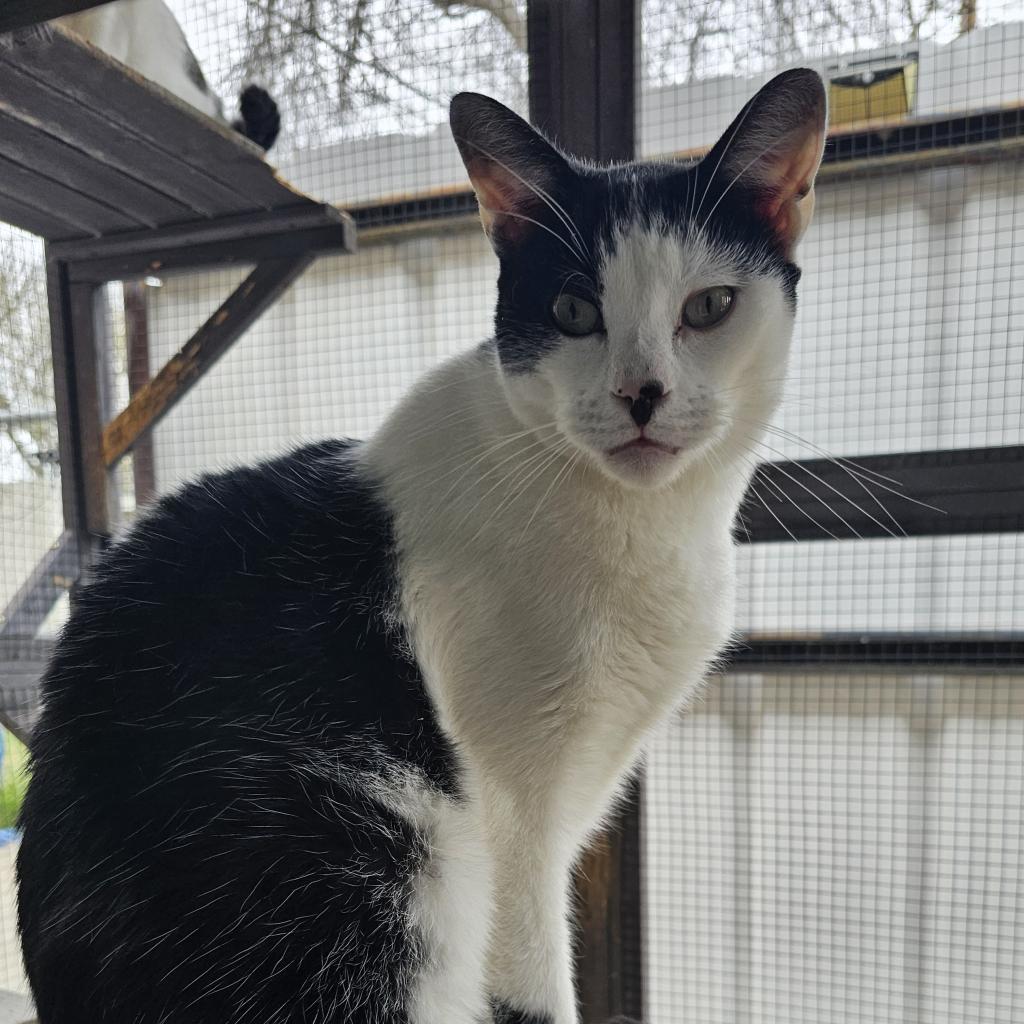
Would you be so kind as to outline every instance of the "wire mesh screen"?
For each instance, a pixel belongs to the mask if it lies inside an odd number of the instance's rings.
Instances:
[[[60,619],[60,607],[54,609],[50,600],[29,633],[21,627],[24,617],[36,619],[26,585],[41,564],[49,561],[62,533],[61,496],[42,246],[36,238],[0,223],[0,989],[21,991],[25,989],[16,930],[14,864],[18,838],[14,828],[26,780],[22,771],[27,754],[22,739],[34,718],[38,677],[47,656],[48,641]]]
[[[467,187],[463,167],[447,127],[447,101],[461,88],[484,91],[526,113],[526,5],[448,5],[425,0],[403,4],[343,2],[238,3],[233,0],[180,0],[172,4],[212,82],[226,98],[254,77],[268,86],[282,105],[283,134],[271,156],[287,180],[321,199],[364,210],[396,202],[412,215],[445,194]],[[363,239],[358,255],[319,260],[156,430],[152,441],[155,487],[163,492],[196,473],[279,451],[286,445],[323,436],[368,436],[414,379],[439,360],[482,339],[493,313],[496,263],[474,217],[441,230],[409,232],[408,222]],[[148,319],[148,360],[158,367],[209,314],[241,278],[241,272],[152,278],[144,293]]]
[[[904,538],[902,521],[912,502],[887,478],[858,468],[861,455],[1024,444],[1024,21],[1016,2],[858,2],[642,0],[639,21],[637,155],[691,161],[717,138],[760,83],[785,66],[811,64],[828,80],[833,137],[817,189],[817,214],[799,253],[804,268],[787,399],[750,460],[848,459],[864,512],[893,536],[864,540],[817,540],[740,546],[739,630],[754,637],[1012,635],[1024,629],[1024,548],[1017,533]],[[1024,676],[921,663],[896,672],[856,666],[723,675],[657,739],[648,761],[643,792],[641,941],[628,941],[627,966],[642,974],[645,1022],[1007,1022],[1024,1019],[1022,792],[1024,784]],[[281,104],[283,132],[269,158],[296,187],[356,212],[364,229],[358,254],[319,259],[117,467],[111,494],[116,529],[127,527],[138,507],[200,473],[251,461],[316,437],[369,435],[423,370],[484,338],[494,312],[496,262],[475,218],[459,212],[466,176],[445,124],[451,94],[475,88],[527,113],[526,3],[418,0],[168,0],[209,82],[230,111],[244,82],[264,83]],[[61,535],[61,499],[41,245],[28,235],[0,227],[0,598],[7,612],[39,566],[58,580],[60,565],[46,560]],[[250,267],[161,274],[108,287],[102,362],[107,413],[115,412],[208,320]],[[0,638],[5,696],[32,687],[67,600],[60,600],[28,632]],[[24,989],[13,931],[10,864],[15,837],[0,852],[0,987]],[[0,842],[18,804],[24,749],[6,733],[0,770]],[[790,467],[792,488],[813,482],[806,469]]]
[[[788,399],[750,458],[763,461],[839,458],[859,480],[858,503],[892,538],[834,541],[823,522],[814,542],[742,545],[739,628],[755,637],[802,637],[1013,633],[1024,625],[1024,549],[1017,534],[903,538],[901,522],[910,506],[892,482],[858,470],[858,455],[1022,443],[1024,178],[1017,144],[956,136],[961,117],[994,111],[1010,114],[1017,136],[1024,93],[1024,31],[1018,7],[979,4],[677,4],[646,0],[642,10],[643,76],[638,123],[640,155],[688,157],[711,144],[757,85],[785,66],[809,63],[828,80],[833,142],[818,182],[814,221],[799,250],[802,277]],[[1020,807],[1024,678],[909,665],[899,673],[871,668],[725,675],[656,744],[646,772],[643,849],[645,1018],[651,1022],[1011,1021],[1024,1017],[1024,953],[1014,925],[1024,907]],[[892,155],[857,144],[867,128],[892,141],[899,125],[930,125]],[[815,483],[805,470],[787,470],[793,489]]]
[[[1024,689],[1018,676],[878,672],[823,674],[732,675],[713,686],[707,699],[656,746],[648,769],[644,859],[647,900],[645,963],[647,1018],[652,1021],[1012,1021],[1020,1019],[1020,981],[1024,958],[1017,926],[1022,898],[1024,723]]]

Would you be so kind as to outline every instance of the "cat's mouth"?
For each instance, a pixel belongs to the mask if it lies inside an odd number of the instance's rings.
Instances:
[[[641,434],[641,435],[613,448],[607,450],[607,456],[613,456],[633,451],[642,452],[658,452],[669,455],[678,455],[680,447],[671,446]]]

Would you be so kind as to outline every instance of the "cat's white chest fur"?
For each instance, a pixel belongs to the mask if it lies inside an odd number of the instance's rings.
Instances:
[[[710,658],[728,637],[732,615],[732,552],[725,496],[711,488],[712,475],[697,474],[691,482],[695,490],[628,491],[579,461],[571,465],[519,426],[509,412],[491,354],[482,350],[450,363],[409,398],[370,445],[365,457],[394,511],[401,570],[402,610],[434,703],[492,807],[507,807],[509,822],[535,817],[558,824],[568,857],[606,810],[623,775],[650,730],[698,687]]]

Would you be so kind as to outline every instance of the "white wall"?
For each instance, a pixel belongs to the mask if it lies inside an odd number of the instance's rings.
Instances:
[[[218,468],[277,452],[293,443],[329,436],[367,437],[410,384],[441,359],[482,339],[490,328],[495,292],[493,256],[481,232],[465,232],[440,238],[421,238],[369,248],[357,255],[319,260],[227,355],[155,431],[158,486],[165,491],[201,470]],[[215,307],[241,274],[168,278],[162,288],[150,290],[154,365],[159,365]]]

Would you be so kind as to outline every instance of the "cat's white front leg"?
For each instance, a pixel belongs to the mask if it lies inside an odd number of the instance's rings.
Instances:
[[[488,968],[489,988],[495,1004],[495,1024],[578,1024],[573,974],[571,935],[569,920],[570,857],[554,847],[549,838],[525,821],[516,828],[501,828],[493,837],[495,861],[495,911]]]

